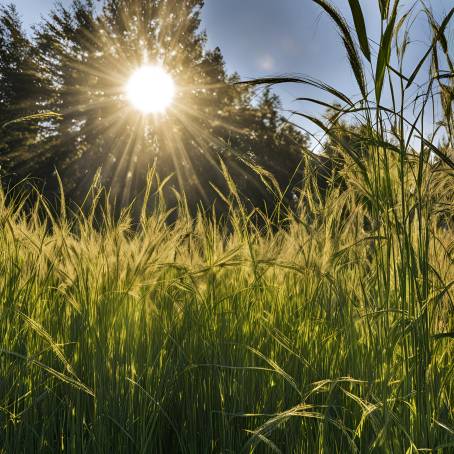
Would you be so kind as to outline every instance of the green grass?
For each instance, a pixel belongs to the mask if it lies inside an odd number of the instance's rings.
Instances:
[[[401,236],[391,219],[381,234],[363,231],[363,211],[355,201],[356,191],[333,191],[324,203],[317,204],[317,217],[310,225],[295,217],[285,229],[255,229],[240,212],[230,214],[236,223],[231,231],[200,216],[195,223],[182,214],[175,225],[166,225],[162,211],[143,219],[138,232],[130,229],[126,215],[118,223],[106,222],[96,230],[88,217],[44,224],[35,213],[26,218],[19,210],[0,204],[0,378],[0,411],[1,445],[5,452],[226,452],[280,449],[284,452],[403,452],[416,448],[453,449],[453,339],[432,336],[452,329],[453,231],[431,226],[429,241],[420,243],[416,217],[411,225],[406,246],[412,258],[405,262]],[[347,205],[355,209],[344,215]]]
[[[329,135],[343,161],[341,189],[334,185],[321,195],[310,177],[315,175],[309,162],[299,210],[263,215],[259,228],[243,205],[230,178],[229,213],[223,221],[201,214],[193,221],[182,205],[175,224],[165,223],[168,214],[163,203],[155,203],[154,212],[143,215],[139,226],[132,227],[127,209],[115,223],[106,207],[101,215],[95,192],[94,215],[53,213],[41,198],[27,213],[21,200],[0,199],[0,452],[198,453],[207,452],[383,453],[454,452],[454,343],[453,338],[454,238],[453,163],[447,151],[452,150],[451,115],[445,99],[442,103],[446,148],[436,147],[424,129],[423,112],[433,102],[440,73],[434,54],[430,82],[410,101],[407,96],[418,71],[403,75],[404,44],[389,46],[403,26],[395,7],[382,0],[383,23],[380,51],[372,68],[374,90],[370,93],[356,39],[367,62],[372,60],[359,3],[351,0],[357,39],[341,17],[322,0],[317,0],[339,27],[362,96],[356,103],[332,88],[305,78],[260,80],[255,83],[314,83],[342,101],[338,117],[357,115],[356,145],[341,139],[342,125],[335,118],[328,124],[308,116]],[[435,48],[443,39],[443,26],[432,22]],[[376,104],[392,86],[392,105],[386,108]],[[397,68],[391,68],[389,51],[397,51]],[[270,176],[263,175],[264,184],[276,189]],[[405,106],[418,107],[416,114],[409,115]]]

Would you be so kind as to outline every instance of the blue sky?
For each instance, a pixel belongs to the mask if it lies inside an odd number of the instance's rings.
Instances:
[[[330,19],[310,0],[206,0],[203,12],[203,28],[207,31],[209,47],[219,46],[224,56],[229,72],[237,72],[245,79],[268,75],[301,74],[312,76],[323,81],[352,96],[356,95],[358,91],[338,35]],[[314,107],[293,101],[300,96],[315,96],[318,92],[300,85],[280,86],[277,90],[286,109],[312,112]],[[47,15],[55,0],[13,0],[28,27],[39,19],[41,15]],[[416,21],[413,37],[415,41],[410,59],[415,62],[422,53],[430,39],[429,31],[422,17]],[[366,26],[370,35],[378,39],[380,22],[376,0],[360,0],[365,13]],[[454,4],[453,0],[425,0],[434,10],[436,17],[441,18]],[[348,0],[334,0],[334,2],[350,21]],[[401,0],[402,9],[408,8],[412,1]],[[452,27],[447,39],[454,39]],[[63,4],[69,4],[71,0],[63,0]],[[0,0],[0,4],[8,1]]]

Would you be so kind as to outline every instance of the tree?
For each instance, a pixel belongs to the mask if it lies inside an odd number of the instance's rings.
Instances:
[[[36,124],[18,121],[26,117],[39,112],[39,105],[40,81],[34,61],[33,48],[25,34],[15,6],[13,4],[0,7],[0,134],[1,138],[0,145],[0,163],[3,175],[14,170],[13,162],[23,161],[26,157],[25,152],[36,142],[39,128]]]
[[[307,138],[282,120],[277,113],[279,106],[278,99],[266,91],[258,107],[252,104],[253,90],[248,86],[235,84],[237,76],[227,76],[220,50],[206,51],[206,34],[200,31],[200,14],[203,0],[106,0],[100,13],[91,0],[74,0],[69,9],[58,5],[49,18],[36,29],[34,39],[44,96],[42,107],[49,111],[61,113],[61,117],[51,119],[40,125],[41,159],[33,158],[34,172],[51,182],[54,168],[62,175],[68,195],[77,202],[81,201],[97,170],[101,168],[101,180],[112,192],[120,206],[126,205],[144,189],[148,168],[154,164],[162,178],[170,177],[167,196],[171,204],[174,200],[173,189],[186,194],[190,207],[195,208],[199,202],[211,203],[218,197],[213,185],[224,191],[228,191],[220,167],[221,159],[246,198],[257,204],[266,198],[259,178],[244,161],[249,160],[274,173],[280,186],[284,189],[302,157],[301,148],[307,145]],[[173,106],[165,115],[144,117],[130,106],[124,95],[125,84],[135,69],[145,63],[156,63],[165,67],[176,81],[178,92]]]

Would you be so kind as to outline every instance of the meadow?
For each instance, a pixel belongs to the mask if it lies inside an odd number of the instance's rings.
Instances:
[[[158,180],[151,172],[145,199],[154,201],[152,211],[143,208],[138,223],[128,207],[115,219],[103,195],[107,190],[94,183],[83,210],[68,209],[63,199],[58,210],[37,193],[0,194],[0,452],[85,453],[209,452],[380,453],[454,452],[454,353],[453,330],[454,239],[453,160],[423,130],[422,114],[408,116],[404,106],[413,101],[423,111],[432,106],[434,87],[442,73],[432,76],[429,90],[408,101],[406,93],[417,73],[389,69],[390,57],[386,53],[397,26],[397,7],[386,20],[392,30],[384,29],[373,84],[374,102],[369,97],[352,32],[322,1],[339,27],[363,96],[356,104],[330,87],[318,85],[343,102],[331,127],[312,117],[334,142],[341,168],[322,192],[317,183],[315,164],[310,158],[304,164],[306,177],[300,189],[298,206],[291,209],[278,202],[285,197],[270,175],[262,174],[263,184],[275,193],[277,208],[270,214],[247,208],[226,170],[229,194],[219,194],[227,209],[222,217],[200,210],[195,217],[186,209],[183,196],[175,217],[165,203]],[[356,114],[357,129],[351,130],[360,147],[340,139],[340,116]],[[384,107],[379,103],[386,74],[397,86],[393,105]],[[273,78],[254,83],[316,83],[310,78]],[[434,30],[434,47],[442,40],[443,24]],[[358,40],[367,59],[367,43],[358,26]],[[452,112],[445,112],[448,146]]]
[[[312,200],[313,222],[305,222],[306,217],[286,219],[285,229],[253,224],[241,207],[231,207],[229,226],[201,214],[195,221],[182,209],[177,222],[168,226],[164,207],[144,217],[133,230],[126,210],[116,223],[107,212],[99,226],[90,215],[66,218],[64,212],[41,219],[38,208],[25,216],[19,204],[1,203],[0,269],[1,333],[1,411],[3,452],[14,452],[19,443],[22,452],[228,452],[251,451],[314,452],[414,452],[423,447],[442,453],[453,449],[453,338],[440,334],[452,330],[453,230],[418,217],[433,209],[425,206],[403,224],[399,220],[399,205],[386,214],[378,231],[364,232],[364,210],[356,199],[356,190],[334,190],[318,204]]]

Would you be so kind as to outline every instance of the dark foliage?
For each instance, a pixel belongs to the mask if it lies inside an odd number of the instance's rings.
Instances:
[[[206,36],[200,29],[201,0],[185,1],[106,0],[101,11],[91,0],[75,0],[69,8],[58,6],[48,18],[37,26],[31,39],[26,38],[13,6],[3,9],[0,29],[2,79],[7,81],[1,92],[1,123],[42,112],[52,112],[60,115],[33,122],[27,121],[3,127],[8,136],[1,148],[0,160],[9,162],[8,171],[15,179],[29,176],[40,177],[48,194],[56,194],[58,188],[55,170],[62,178],[69,200],[81,203],[98,170],[102,184],[109,188],[118,208],[125,206],[144,191],[148,169],[154,165],[161,179],[169,178],[165,191],[169,205],[175,205],[177,194],[184,192],[191,210],[201,203],[208,207],[217,201],[220,210],[219,195],[214,186],[223,193],[229,192],[222,170],[221,161],[232,176],[245,203],[271,210],[276,196],[260,181],[267,174],[287,205],[292,203],[294,190],[301,178],[301,162],[309,140],[294,127],[286,123],[279,113],[279,99],[266,90],[261,96],[251,87],[235,84],[239,77],[227,75],[220,49],[206,50]],[[171,73],[179,89],[173,107],[160,118],[144,117],[132,109],[124,98],[124,86],[132,72],[145,61],[160,63]]]

